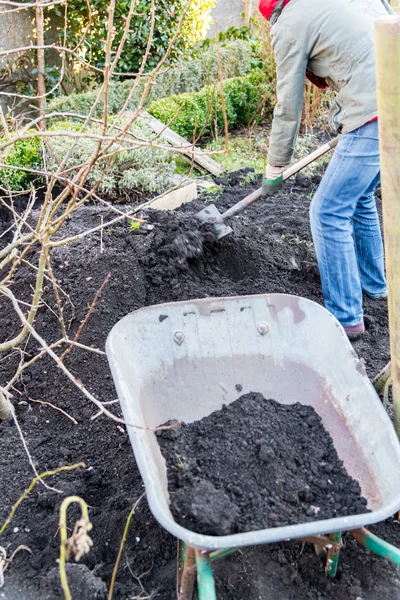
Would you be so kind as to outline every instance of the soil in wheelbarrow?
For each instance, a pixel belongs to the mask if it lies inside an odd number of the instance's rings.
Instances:
[[[226,535],[272,527],[278,527],[366,512],[367,501],[362,497],[359,484],[348,475],[335,450],[332,439],[322,424],[321,419],[313,408],[299,403],[284,405],[255,393],[249,393],[199,421],[158,432],[158,440],[167,463],[168,484],[173,515],[181,525],[195,532],[212,535]]]
[[[302,176],[291,181],[277,197],[259,203],[231,221],[234,234],[208,247],[199,257],[177,264],[170,247],[176,232],[184,231],[196,211],[202,209],[210,199],[203,198],[171,214],[150,212],[142,214],[153,227],[131,232],[126,224],[113,224],[101,237],[99,232],[50,251],[56,278],[75,306],[75,316],[67,297],[63,295],[64,315],[71,340],[86,315],[96,292],[108,273],[112,275],[78,341],[103,351],[107,335],[117,321],[132,310],[157,303],[199,297],[275,292],[299,294],[322,304],[320,283],[308,225],[309,198],[318,184],[318,176],[310,180]],[[86,467],[46,479],[48,484],[62,491],[61,495],[38,484],[20,506],[0,541],[10,555],[21,543],[33,552],[20,551],[5,574],[5,585],[0,591],[1,600],[57,600],[62,596],[57,580],[57,561],[60,543],[58,525],[60,503],[65,496],[78,494],[87,501],[93,528],[91,536],[95,545],[79,564],[71,563],[68,570],[73,600],[105,600],[126,521],[132,507],[144,491],[125,428],[104,417],[92,418],[98,411],[62,373],[52,361],[46,358],[26,369],[21,380],[14,384],[13,399],[19,423],[38,472],[84,460]],[[325,578],[323,557],[316,555],[313,546],[292,542],[245,550],[214,566],[219,600],[356,600],[400,599],[400,577],[395,567],[367,552],[347,535],[342,552],[338,578],[332,583]],[[113,600],[139,598],[176,599],[176,541],[157,524],[143,499],[134,514],[118,570]],[[0,426],[0,524],[33,478],[32,471],[15,425],[3,422]],[[389,359],[386,303],[365,299],[367,335],[353,346],[365,361],[368,374],[373,377]],[[75,347],[64,361],[71,371],[102,402],[115,400],[115,391],[105,355]],[[219,179],[218,207],[224,210],[257,187],[259,182],[249,183],[249,170]],[[62,336],[55,314],[57,308],[50,284],[46,281],[45,304],[41,305],[34,325],[48,344]],[[59,235],[74,236],[114,216],[106,207],[88,206],[71,218]],[[0,296],[0,340],[9,339],[21,329],[9,302]],[[21,301],[30,302],[34,272],[26,263],[11,287]],[[0,360],[0,385],[11,378],[23,355],[12,352]],[[393,518],[373,530],[389,541],[400,546],[400,525]],[[25,361],[37,354],[39,345],[30,337],[22,350]],[[12,224],[4,208],[0,206],[0,234]],[[72,506],[68,513],[68,527],[73,528],[80,512]],[[58,410],[32,400],[49,402],[75,419],[76,423]],[[119,416],[118,404],[110,404],[109,409]],[[37,265],[37,255],[30,255],[29,262]],[[0,238],[0,247],[7,240],[7,233]]]

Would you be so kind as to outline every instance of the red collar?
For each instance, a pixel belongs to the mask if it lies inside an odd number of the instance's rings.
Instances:
[[[273,12],[277,6],[279,2],[279,0],[260,0],[259,3],[259,9],[262,15],[268,20],[269,20],[272,15]],[[288,4],[290,0],[284,0],[284,2],[283,7],[284,7]]]

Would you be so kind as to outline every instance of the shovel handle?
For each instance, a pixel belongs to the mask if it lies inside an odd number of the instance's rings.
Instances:
[[[340,135],[316,150],[306,157],[284,171],[283,176],[283,181],[285,181],[316,160],[334,148],[337,145]],[[226,211],[222,215],[223,220],[238,214],[248,207],[260,198],[262,193],[262,188],[259,188]]]

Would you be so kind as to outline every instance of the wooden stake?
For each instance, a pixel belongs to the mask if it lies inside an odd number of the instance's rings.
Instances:
[[[397,433],[400,438],[400,17],[392,16],[379,19],[376,24],[377,89],[378,97],[379,128],[383,215],[385,242],[386,266],[388,285],[389,323],[392,377],[393,385],[394,424]]]

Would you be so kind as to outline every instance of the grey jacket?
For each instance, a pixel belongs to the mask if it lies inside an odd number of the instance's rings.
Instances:
[[[301,121],[306,68],[310,69],[314,74],[325,79],[336,94],[330,113],[330,124],[337,132],[346,133],[351,132],[377,116],[374,22],[378,17],[387,15],[392,9],[383,0],[291,0],[271,29],[272,44],[276,62],[277,82],[277,103],[275,109],[267,161],[276,166],[287,166],[291,160]]]

